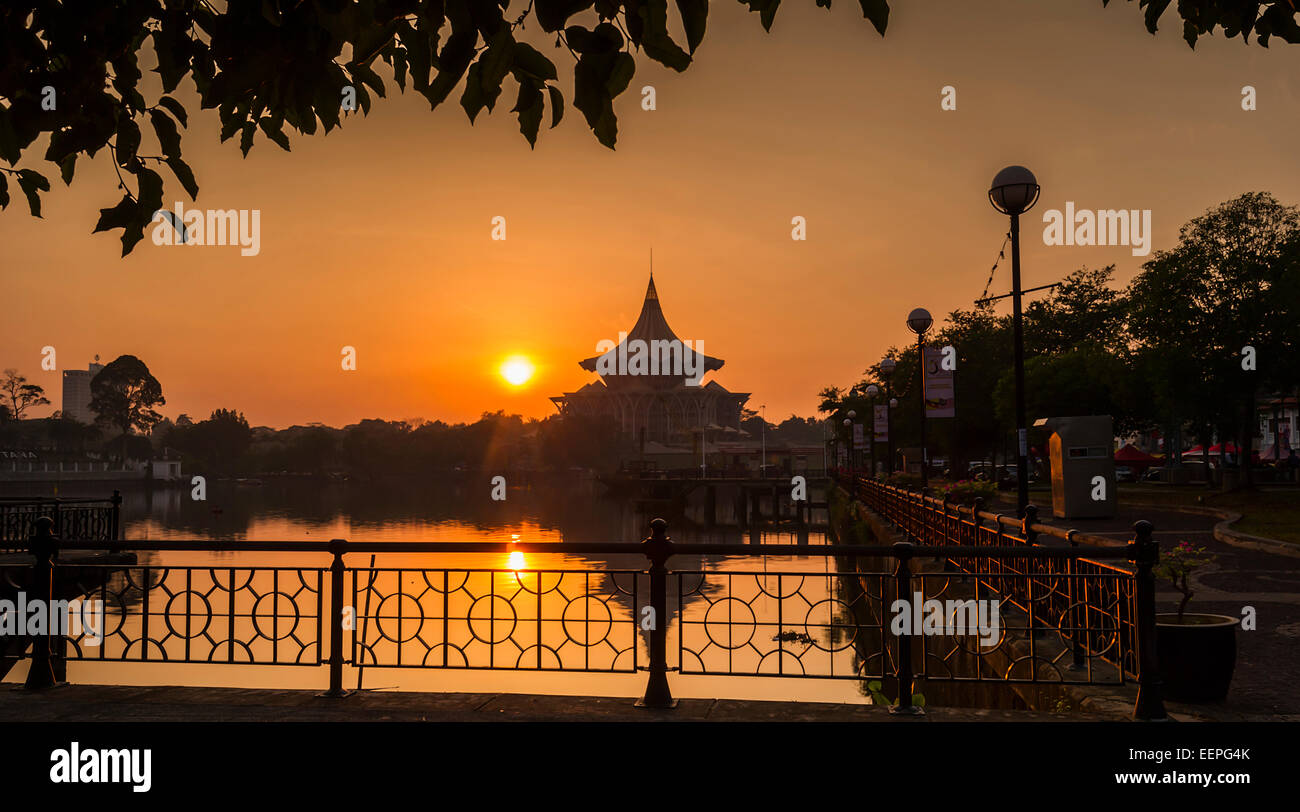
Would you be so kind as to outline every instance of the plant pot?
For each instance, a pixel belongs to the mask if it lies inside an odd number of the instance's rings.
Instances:
[[[1156,616],[1156,638],[1157,654],[1165,698],[1185,702],[1210,702],[1226,698],[1235,665],[1236,649],[1236,630],[1240,623],[1238,618],[1214,614],[1184,614],[1181,624],[1176,613],[1161,613]]]

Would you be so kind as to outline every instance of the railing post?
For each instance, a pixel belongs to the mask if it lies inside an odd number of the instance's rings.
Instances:
[[[113,492],[110,500],[112,505],[111,514],[110,541],[114,543],[111,549],[115,553],[118,548],[117,543],[120,539],[121,526],[120,521],[120,511],[123,499],[119,490],[115,489]]]
[[[1153,525],[1144,519],[1134,523],[1135,539],[1131,546],[1132,559],[1136,563],[1135,590],[1138,660],[1138,690],[1133,717],[1142,720],[1167,720],[1163,699],[1163,687],[1160,679],[1155,637],[1156,633],[1155,580],[1154,570],[1159,558],[1159,547],[1152,537]]]
[[[671,695],[667,678],[667,625],[668,621],[666,584],[667,578],[666,560],[673,555],[674,546],[666,533],[667,521],[656,517],[651,523],[651,536],[642,542],[642,549],[650,563],[649,574],[652,613],[650,631],[648,679],[644,697],[635,703],[638,708],[667,709],[676,707],[677,702]]]
[[[1039,532],[1033,529],[1033,525],[1038,524],[1038,507],[1032,504],[1028,504],[1025,508],[1025,514],[1022,520],[1022,532],[1025,542],[1028,546],[1035,546]]]
[[[35,531],[30,541],[30,551],[34,558],[32,585],[35,599],[44,600],[46,613],[44,634],[33,636],[30,669],[23,687],[27,690],[42,690],[57,686],[59,682],[57,678],[53,660],[52,638],[61,620],[54,615],[54,585],[52,560],[57,553],[57,540],[52,531],[54,520],[46,515],[35,519]]]
[[[922,715],[924,711],[912,703],[914,677],[912,660],[913,654],[912,632],[917,630],[909,629],[905,623],[898,637],[898,652],[895,669],[895,674],[899,696],[897,704],[888,709],[891,714]],[[901,541],[893,545],[894,554],[898,562],[895,574],[896,590],[896,599],[906,601],[905,606],[909,607],[913,599],[911,581],[910,562],[915,546],[912,542]],[[915,606],[907,610],[912,611],[916,617]]]
[[[1086,601],[1087,590],[1085,586],[1079,590],[1078,558],[1068,559],[1070,575],[1070,588],[1068,593],[1071,607],[1071,619],[1073,642],[1072,662],[1066,670],[1075,671],[1085,670],[1085,653],[1083,641],[1079,638],[1081,634],[1087,635],[1087,631],[1082,628],[1087,617],[1081,618],[1081,610],[1079,606],[1078,592],[1082,592]],[[1075,529],[1071,529],[1066,532],[1066,538],[1072,549],[1078,549],[1079,543],[1075,537],[1079,531]]]
[[[333,557],[330,569],[331,599],[330,624],[330,636],[331,646],[329,658],[330,688],[321,696],[337,698],[344,697],[351,693],[343,688],[343,674],[344,656],[343,652],[344,594],[345,569],[343,559],[347,546],[347,541],[343,539],[332,539],[329,543],[328,548]]]

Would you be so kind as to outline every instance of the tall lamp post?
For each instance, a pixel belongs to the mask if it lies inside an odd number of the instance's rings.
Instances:
[[[870,471],[869,476],[874,479],[876,475],[875,446],[876,444],[875,431],[875,418],[874,401],[881,391],[876,384],[871,384],[866,388],[869,404],[869,421],[868,425],[870,457]]]
[[[923,308],[915,308],[909,315],[907,321],[908,328],[917,335],[918,389],[920,400],[920,440],[922,488],[928,487],[928,457],[926,447],[926,407],[924,393],[925,366],[924,361],[924,336],[933,324],[933,320],[931,314]]]
[[[892,417],[893,409],[897,407],[897,400],[892,397],[892,386],[891,379],[896,367],[896,363],[892,357],[886,356],[878,365],[881,376],[885,379],[886,395],[889,399],[887,413],[887,436],[888,472],[892,474],[894,470],[894,436],[892,430]]]
[[[1023,517],[1028,503],[1028,452],[1024,392],[1024,365],[1020,262],[1019,217],[1036,203],[1040,193],[1040,187],[1031,171],[1021,166],[1008,166],[996,174],[988,193],[990,202],[997,211],[1010,216],[1010,228],[1012,251],[1012,285],[1015,398],[1015,407],[1018,448],[1017,461],[1017,495],[1018,515]]]

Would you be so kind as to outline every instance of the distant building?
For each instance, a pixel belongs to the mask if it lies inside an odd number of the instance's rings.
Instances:
[[[64,370],[62,384],[62,414],[87,424],[94,423],[97,416],[90,409],[91,397],[91,380],[105,367],[99,363],[96,355],[96,362],[89,364],[87,370]]]
[[[582,368],[600,375],[600,379],[587,384],[576,391],[551,398],[561,414],[612,417],[623,433],[637,443],[696,446],[702,438],[711,443],[721,439],[736,439],[745,434],[740,430],[741,411],[750,393],[733,393],[712,380],[703,384],[702,375],[721,369],[723,360],[686,349],[667,323],[651,276],[639,318],[620,344],[603,354],[580,361]],[[694,379],[683,370],[656,368],[651,375],[629,369],[611,369],[611,362],[635,353],[637,340],[650,347],[674,346],[686,354],[701,376]]]

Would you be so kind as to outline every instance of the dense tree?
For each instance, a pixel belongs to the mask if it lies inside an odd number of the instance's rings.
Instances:
[[[48,135],[44,157],[70,185],[79,159],[106,150],[118,174],[123,197],[102,211],[94,231],[121,230],[122,255],[131,251],[163,203],[162,163],[191,198],[197,199],[199,184],[182,155],[182,130],[188,126],[188,109],[174,93],[189,78],[202,108],[219,111],[222,142],[238,135],[245,156],[260,135],[288,151],[286,127],[306,136],[341,126],[350,108],[369,114],[373,94],[385,97],[388,77],[403,92],[408,84],[435,108],[456,93],[470,121],[496,107],[508,77],[515,87],[514,112],[523,136],[533,145],[548,107],[552,128],[563,118],[564,99],[555,62],[523,37],[532,22],[535,42],[573,59],[572,102],[601,143],[613,149],[618,132],[612,101],[627,89],[636,69],[635,51],[678,72],[686,70],[705,35],[709,0],[675,0],[685,43],[670,36],[668,0],[533,0],[517,14],[509,13],[507,0],[227,0],[221,8],[205,0],[101,0],[95,3],[10,0],[0,7],[0,157],[13,168],[0,168],[0,208],[9,205],[11,176],[37,217],[50,181],[33,167],[29,149]],[[1300,42],[1292,1],[1176,4],[1189,43],[1221,26],[1226,35]],[[883,36],[891,10],[887,0],[858,0],[864,16]],[[155,98],[144,97],[140,52],[151,51],[163,92]],[[770,31],[781,0],[742,0]],[[1148,29],[1154,32],[1170,0],[1140,0]]]
[[[44,395],[43,387],[28,383],[26,377],[18,374],[17,369],[4,369],[3,377],[0,381],[0,398],[8,402],[0,405],[8,418],[16,420],[23,420],[26,410],[32,406],[49,405],[50,401]]]
[[[1283,205],[1269,194],[1255,192],[1225,202],[1183,226],[1176,247],[1155,253],[1129,287],[1126,317],[1140,367],[1149,377],[1145,382],[1165,419],[1190,422],[1207,446],[1213,431],[1238,439],[1244,459],[1249,460],[1257,417],[1255,406],[1257,392],[1290,388],[1297,380],[1296,350],[1300,343],[1300,209]],[[1249,484],[1250,466],[1244,466]]]
[[[1177,246],[1155,254],[1123,292],[1111,287],[1113,268],[1075,270],[1047,297],[1025,307],[1026,401],[1029,418],[1110,413],[1119,433],[1160,428],[1175,456],[1182,447],[1181,434],[1187,429],[1208,447],[1214,435],[1236,438],[1249,461],[1257,418],[1255,399],[1260,392],[1292,391],[1300,381],[1300,209],[1283,205],[1267,193],[1249,193],[1219,205],[1183,226]],[[986,306],[953,312],[930,340],[931,345],[956,347],[958,419],[930,421],[928,443],[939,457],[946,450],[955,461],[996,448],[1014,423],[1010,316],[997,316]],[[889,348],[899,364],[892,381],[901,405],[894,418],[895,446],[919,440],[919,402],[915,396],[916,350]],[[821,410],[839,419],[849,407],[862,411],[864,385],[882,380],[871,370],[847,392],[830,387],[821,392]]]
[[[153,407],[165,404],[160,384],[140,359],[131,355],[122,355],[107,365],[91,379],[91,410],[95,412],[100,423],[116,427],[121,433],[121,458],[126,459],[128,439],[135,429],[146,433],[163,418]]]
[[[173,447],[208,471],[221,474],[227,474],[235,472],[251,442],[252,431],[245,417],[235,410],[216,409],[208,419],[197,423],[178,424],[167,434],[166,444]]]

